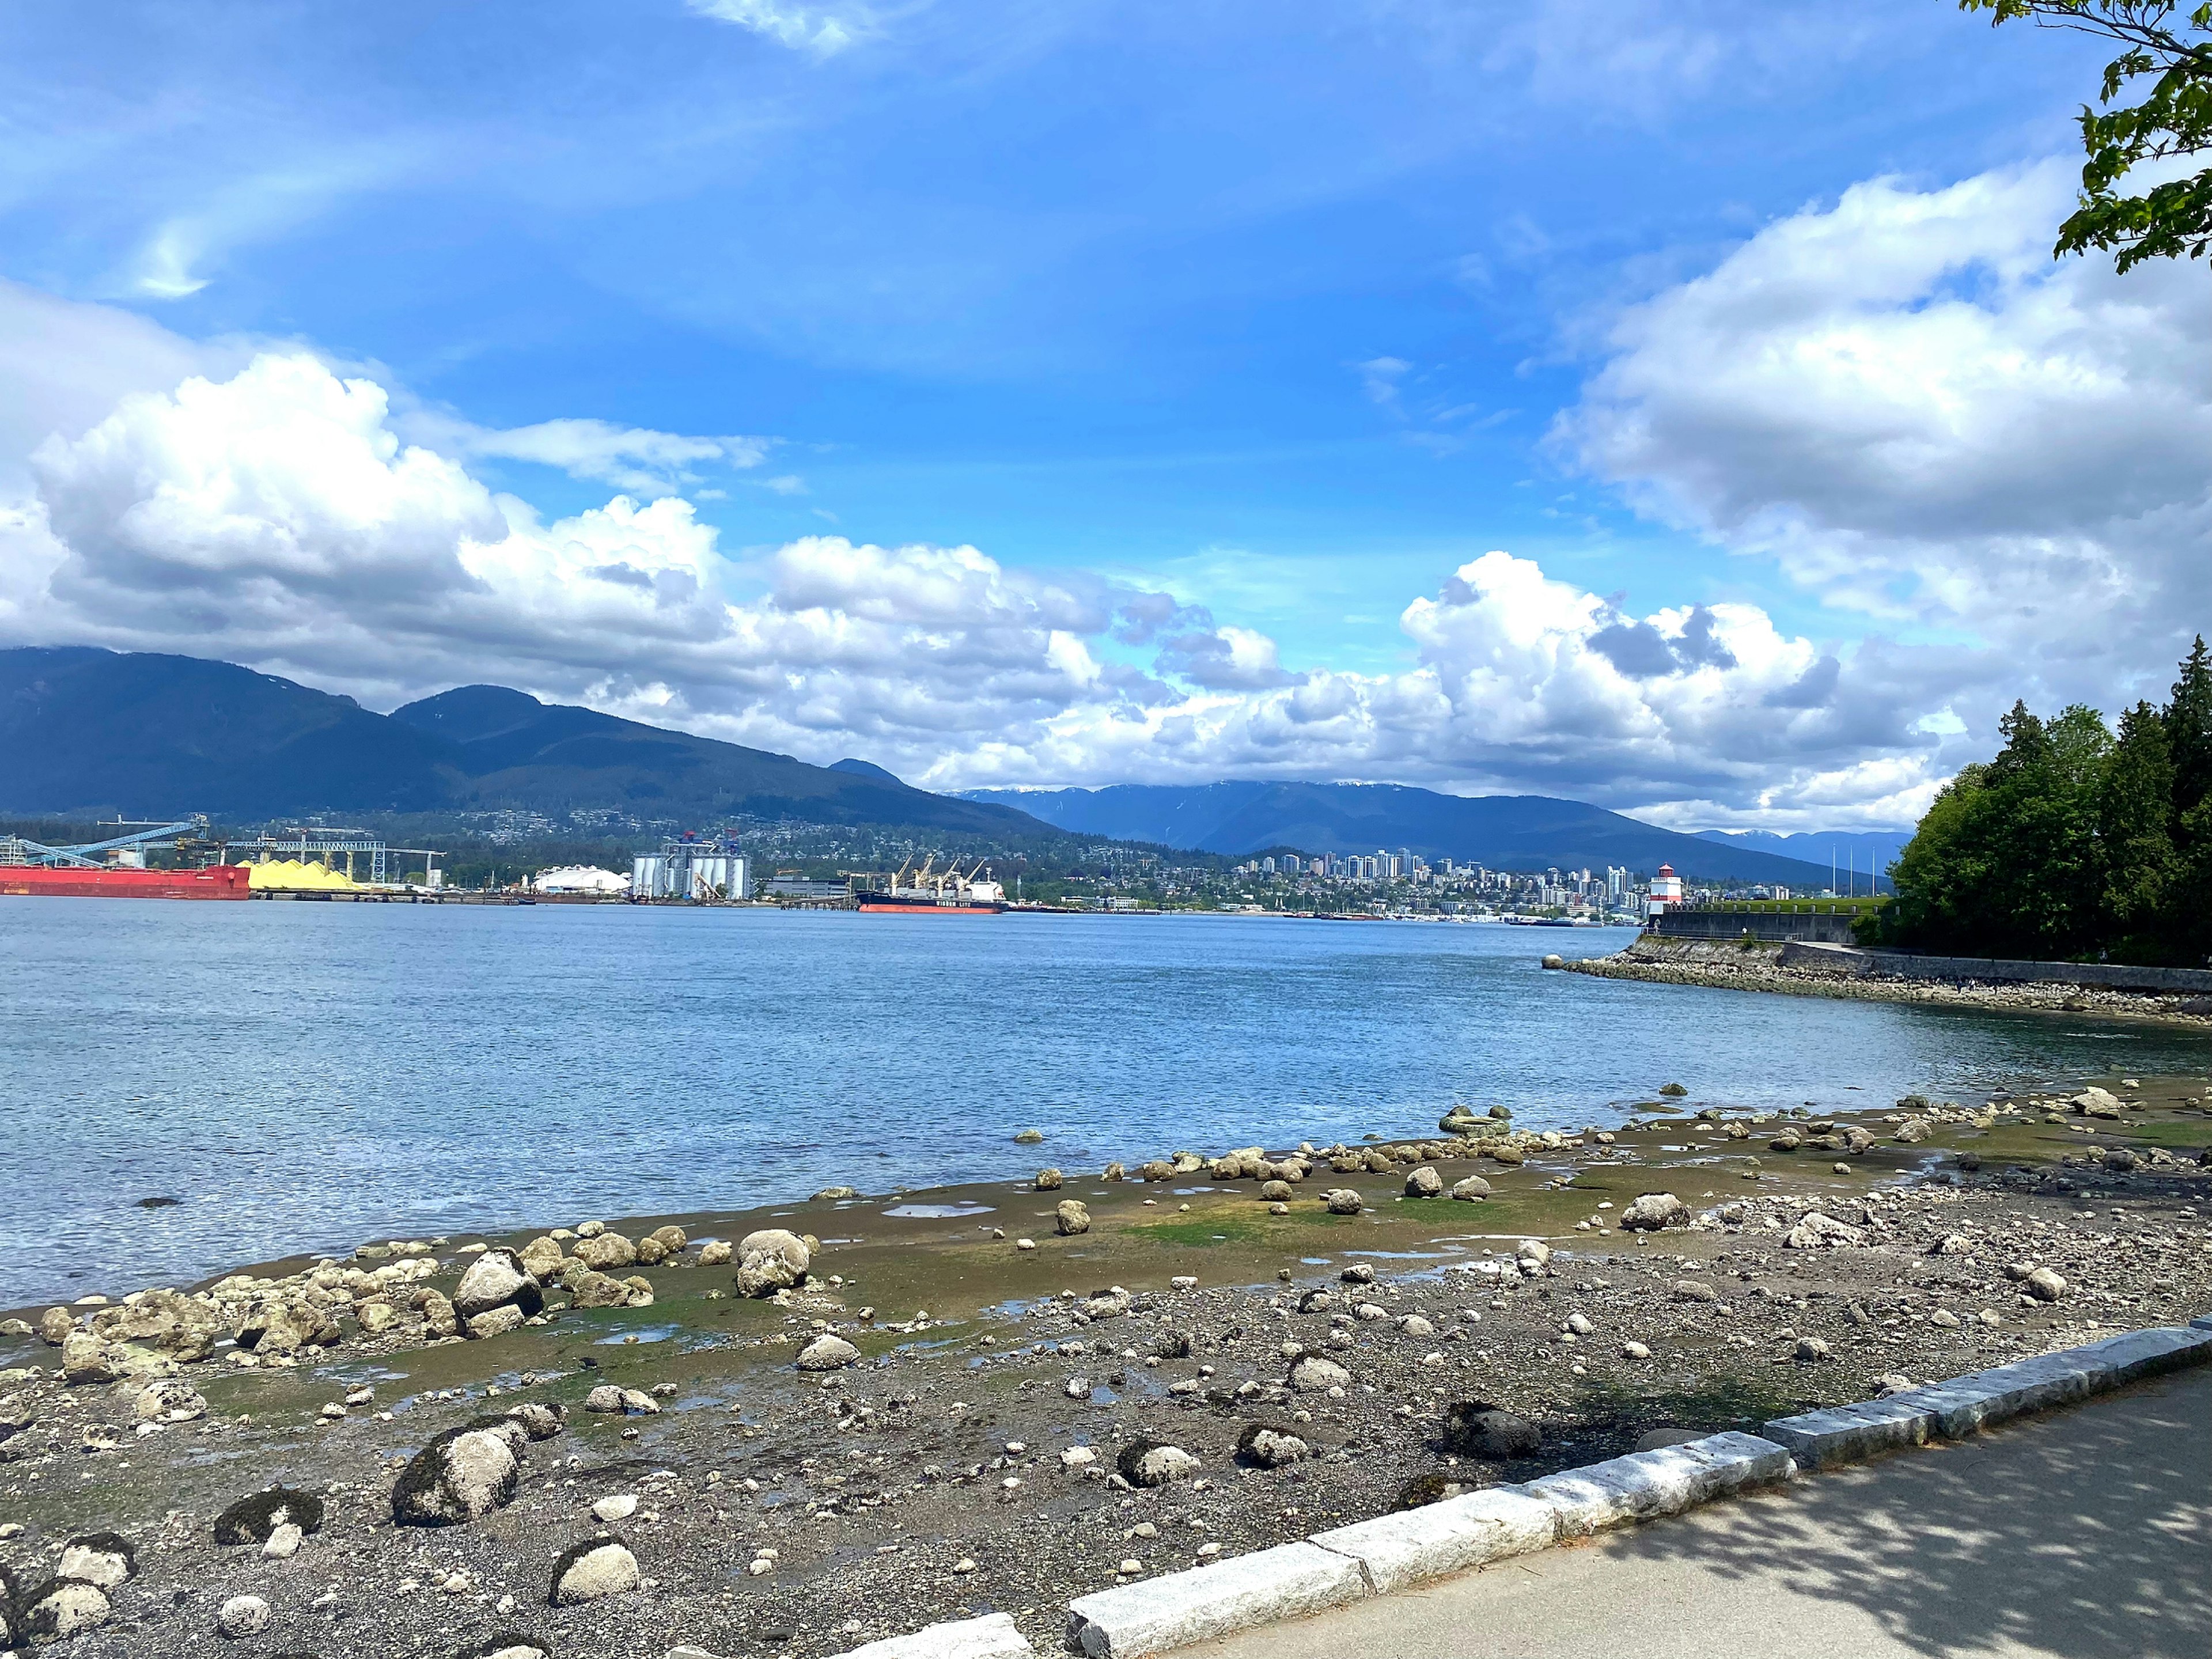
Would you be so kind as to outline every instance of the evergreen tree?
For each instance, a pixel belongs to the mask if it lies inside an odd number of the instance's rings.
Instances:
[[[2162,715],[2174,773],[2174,811],[2177,818],[2185,817],[2212,794],[2212,660],[2209,660],[2205,641],[2200,634],[2182,665],[2169,702]]]
[[[2129,960],[2154,962],[2167,953],[2160,939],[2178,871],[2172,837],[2175,775],[2165,724],[2149,703],[2142,702],[2123,714],[2119,737],[2103,770],[2098,811],[2106,939],[2111,951]]]

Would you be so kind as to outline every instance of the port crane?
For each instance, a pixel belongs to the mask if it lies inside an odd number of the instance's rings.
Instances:
[[[180,847],[193,842],[208,844],[209,819],[203,814],[157,825],[149,821],[118,821],[112,827],[129,830],[132,832],[95,842],[53,847],[18,836],[0,837],[0,864],[41,865],[59,868],[101,866],[100,854],[175,838]]]

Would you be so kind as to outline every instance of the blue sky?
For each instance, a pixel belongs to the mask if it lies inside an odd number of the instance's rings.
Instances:
[[[2073,113],[2102,58],[2090,42],[1962,16],[1946,4],[963,4],[801,8],[771,0],[514,5],[199,5],[0,9],[1,356],[36,359],[58,317],[117,341],[106,376],[18,422],[21,548],[0,616],[14,635],[204,649],[389,702],[459,678],[498,678],[826,760],[855,747],[943,784],[1239,775],[1385,776],[1458,788],[1539,787],[1718,823],[1907,817],[2015,692],[2106,696],[2170,670],[2171,616],[2085,667],[2047,603],[2035,622],[1993,629],[1945,560],[1987,574],[2001,511],[1918,499],[1863,522],[1806,501],[1854,498],[1850,467],[1805,476],[1864,433],[1849,410],[1781,457],[1744,453],[1713,477],[1714,429],[1757,430],[1762,398],[1825,406],[1833,386],[1752,387],[1716,411],[1686,337],[1792,283],[1755,267],[1788,221],[1841,238],[1858,269],[1920,235],[1921,205],[1986,179],[1959,248],[1899,286],[1805,301],[1761,361],[1788,361],[1846,312],[1885,325],[1963,304],[1925,409],[2020,345],[2129,366],[2142,341],[2033,331],[2053,302],[2109,317],[2109,295],[2024,259],[2063,187]],[[210,586],[200,555],[136,543],[88,455],[31,465],[33,443],[75,443],[121,392],[173,394],[179,363],[224,385],[256,356],[289,351],[383,390],[389,427],[551,530],[609,501],[609,465],[482,436],[568,419],[655,434],[763,440],[657,476],[715,535],[713,556],[641,543],[625,570],[676,568],[722,611],[686,613],[681,652],[518,587],[499,629],[397,616],[320,654],[307,611],[278,619],[240,570]],[[1531,687],[1516,611],[1455,657],[1407,611],[1497,549],[1588,604],[1547,661],[1618,625],[1678,639],[1692,606],[1735,606],[1793,647],[1732,647],[1748,687],[1634,684]],[[883,549],[979,549],[994,638],[932,656],[944,617],[898,611],[834,662],[806,652],[869,605],[793,598],[822,538]],[[1778,692],[1832,655],[1845,690],[1795,738],[1758,731]],[[2200,510],[2202,495],[2166,481],[2161,500],[2074,503],[2086,523]],[[295,529],[320,483],[243,489],[250,509]],[[1180,609],[1165,632],[1110,620],[1130,592],[1165,593]],[[1866,228],[1833,217],[1852,188],[1895,180]],[[2156,600],[2158,582],[2108,533],[2100,558]],[[198,633],[146,621],[185,582]],[[457,548],[484,510],[450,500]],[[1467,688],[1520,674],[1508,707]],[[386,555],[348,550],[368,592]],[[237,489],[236,454],[191,464]]]

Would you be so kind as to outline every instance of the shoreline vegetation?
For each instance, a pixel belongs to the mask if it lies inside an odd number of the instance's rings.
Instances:
[[[19,1641],[64,1639],[71,1654],[152,1658],[234,1633],[327,1658],[597,1653],[832,1654],[939,1620],[1003,1610],[1049,1650],[1070,1598],[1438,1497],[2069,1346],[2104,1329],[2183,1321],[2212,1306],[2212,1122],[2203,1077],[2063,1079],[1970,1103],[1903,1100],[1753,1115],[1670,1084],[1620,1128],[1528,1133],[1501,1116],[1454,1115],[1436,1133],[1279,1152],[1182,1152],[1095,1174],[1042,1167],[1033,1181],[862,1196],[844,1187],[760,1210],[367,1243],[348,1259],[291,1259],[210,1282],[36,1310],[0,1328],[0,1544]]]

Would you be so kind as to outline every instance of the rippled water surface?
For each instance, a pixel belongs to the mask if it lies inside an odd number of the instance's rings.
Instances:
[[[1857,1105],[1917,1089],[1959,1095],[2012,1079],[2204,1068],[2205,1042],[2043,1016],[2003,1017],[1618,982],[1539,970],[1544,951],[1600,955],[1627,934],[1427,924],[1336,924],[1207,917],[942,919],[608,907],[423,907],[11,899],[0,903],[0,1157],[10,1176],[0,1213],[0,1304],[192,1279],[258,1258],[386,1237],[748,1205],[848,1182],[869,1193],[1201,1147],[1426,1132],[1450,1105],[1507,1103],[1532,1127],[1612,1120],[1669,1079],[1728,1106]],[[1012,1133],[1036,1126],[1045,1146],[1014,1146]]]

